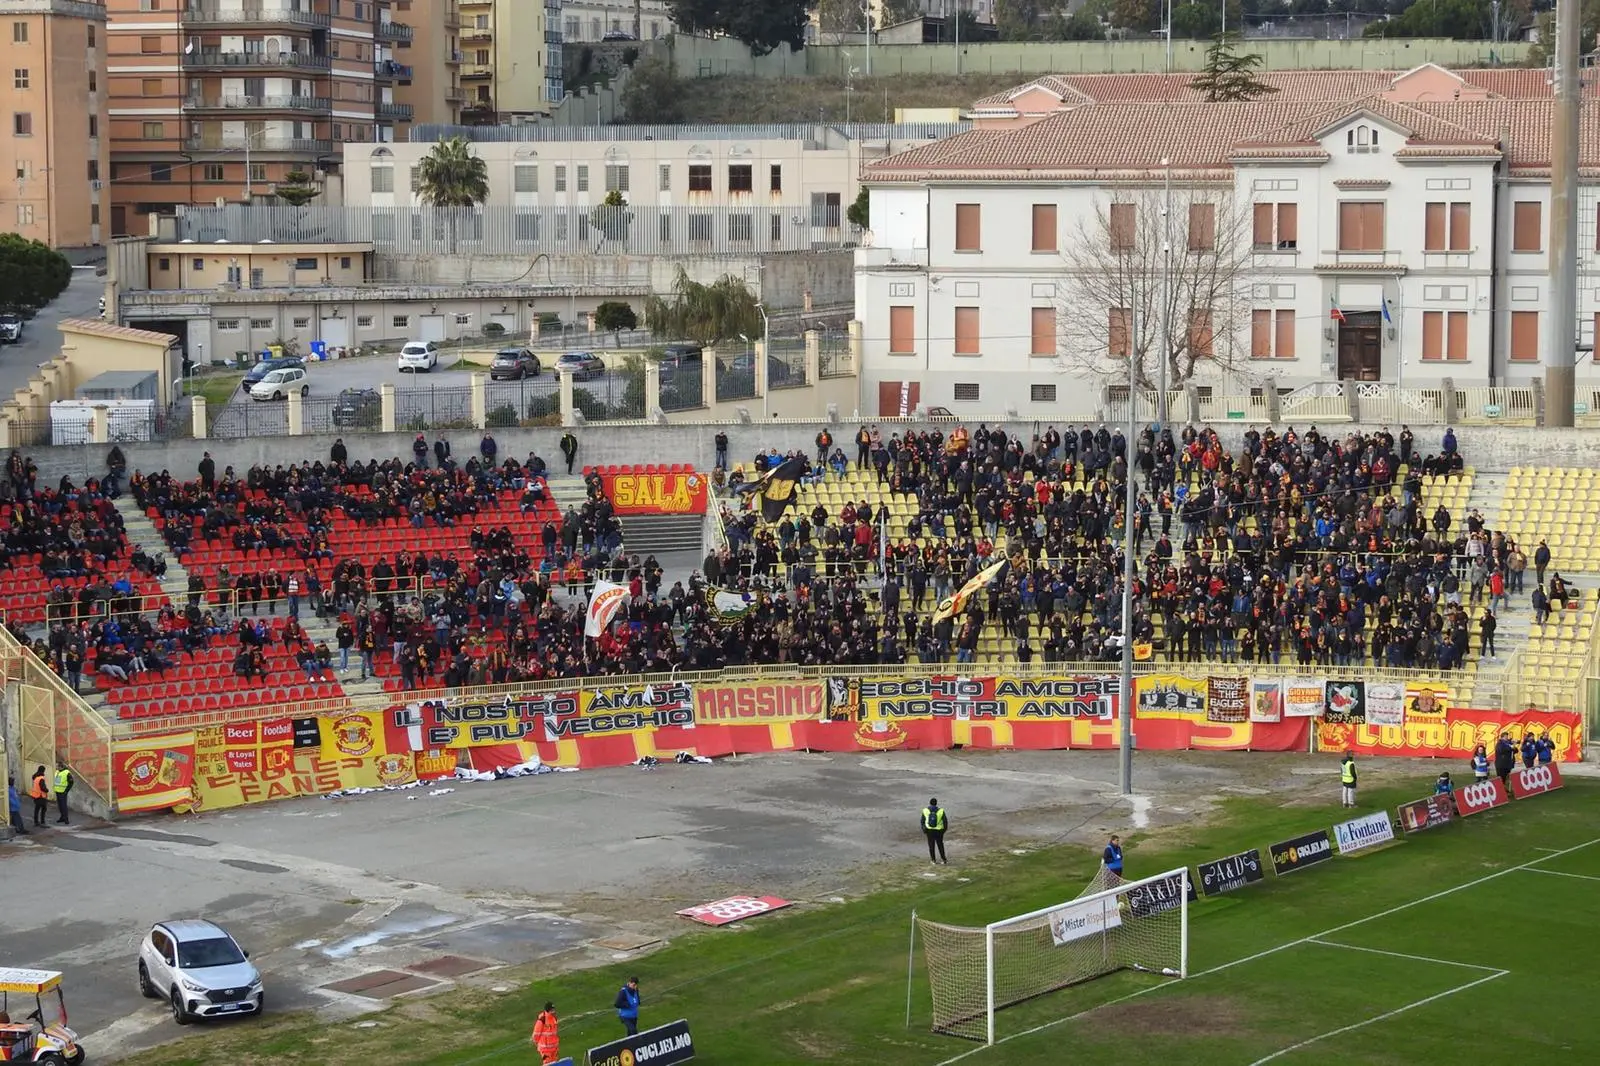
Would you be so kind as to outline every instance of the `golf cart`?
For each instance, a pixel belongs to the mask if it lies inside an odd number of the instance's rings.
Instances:
[[[53,971],[0,967],[0,1062],[44,1063],[53,1066],[76,1066],[84,1061],[86,1051],[77,1044],[77,1034],[66,1026],[67,1018],[61,986],[63,974]]]

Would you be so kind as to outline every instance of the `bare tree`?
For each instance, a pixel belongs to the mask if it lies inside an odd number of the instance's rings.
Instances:
[[[1057,287],[1057,357],[1063,371],[1094,374],[1110,385],[1126,384],[1131,353],[1136,385],[1143,390],[1159,388],[1163,357],[1169,390],[1216,369],[1233,370],[1245,364],[1250,354],[1250,275],[1253,232],[1251,211],[1236,207],[1231,190],[1214,187],[1175,187],[1170,194],[1170,216],[1163,214],[1169,198],[1159,187],[1115,192],[1080,219],[1064,240],[1062,284]]]

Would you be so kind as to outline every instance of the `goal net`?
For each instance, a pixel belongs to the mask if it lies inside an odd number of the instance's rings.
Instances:
[[[1126,968],[1172,977],[1186,977],[1189,871],[1182,869],[1128,883],[1103,868],[1092,884],[1074,900],[980,927],[961,927],[917,918],[915,927],[922,940],[933,1000],[933,1030],[993,1044],[997,1010]]]

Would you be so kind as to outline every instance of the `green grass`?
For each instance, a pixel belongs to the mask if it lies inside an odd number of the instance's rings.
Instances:
[[[228,403],[238,391],[244,376],[243,372],[213,372],[195,375],[186,380],[186,396],[203,395],[208,405],[222,405]]]
[[[909,914],[974,926],[1071,898],[1093,875],[1096,857],[1077,847],[971,858],[963,854],[934,881],[910,875],[898,886],[849,904],[802,908],[719,930],[685,930],[669,948],[636,961],[554,976],[527,973],[531,983],[503,996],[469,990],[389,1009],[376,1029],[320,1025],[294,1016],[223,1029],[130,1060],[139,1066],[269,1062],[285,1064],[340,1061],[437,1066],[488,1066],[529,1062],[528,1031],[542,1001],[553,998],[563,1016],[563,1051],[574,1056],[621,1033],[608,1004],[629,972],[642,977],[645,1025],[689,1018],[702,1064],[871,1063],[887,1066],[933,1066],[968,1051],[972,1065],[1021,1066],[1072,1061],[1243,1066],[1349,1025],[1351,1030],[1289,1052],[1273,1062],[1407,1064],[1457,1061],[1494,1026],[1514,1025],[1519,1052],[1533,1060],[1600,1043],[1600,1020],[1589,1007],[1600,990],[1592,959],[1600,868],[1596,807],[1600,785],[1576,780],[1564,791],[1475,817],[1361,857],[1334,861],[1191,907],[1190,980],[1179,982],[1127,972],[1033,1000],[998,1015],[999,1046],[991,1049],[929,1031],[929,992],[920,952],[911,991],[913,1023],[905,1027]],[[1336,805],[1268,805],[1259,800],[1234,801],[1210,824],[1185,826],[1128,847],[1129,875],[1145,875],[1282,839],[1341,819]],[[1364,796],[1367,811],[1427,792],[1428,778]],[[1529,862],[1576,878],[1513,869]]]

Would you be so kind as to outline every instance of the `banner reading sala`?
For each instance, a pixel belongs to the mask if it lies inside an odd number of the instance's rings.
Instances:
[[[708,505],[708,480],[704,475],[691,471],[668,473],[621,472],[602,475],[606,495],[611,500],[615,513],[621,515],[704,515]]]

